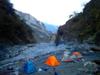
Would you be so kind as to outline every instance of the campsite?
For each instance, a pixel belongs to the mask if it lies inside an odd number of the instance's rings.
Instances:
[[[100,75],[100,0],[0,0],[0,75]]]
[[[32,74],[37,75],[56,75],[54,74],[56,71],[57,75],[66,75],[64,74],[72,75],[90,75],[90,74],[92,75],[94,71],[95,72],[97,69],[97,65],[90,61],[97,60],[98,60],[100,56],[98,53],[98,55],[95,53],[90,51],[89,53],[88,50],[85,50],[83,51],[82,48],[79,48],[77,52],[70,49],[74,49],[75,48],[74,44],[73,47],[68,46],[67,45],[68,49],[65,48],[67,47],[63,45],[59,45],[58,47],[53,46],[52,44],[50,45],[46,45],[46,49],[45,50],[44,44],[39,45],[41,44],[37,45],[38,48],[34,47],[36,48],[33,49],[38,49],[39,52],[38,51],[36,55],[34,55],[35,52],[36,54],[36,50],[34,53],[34,50],[31,50],[32,49],[34,48],[30,48],[30,51],[29,50],[29,49],[24,51],[23,53],[27,53],[23,55],[25,56],[25,58],[21,58],[21,55],[20,58],[22,59],[18,59],[18,57],[16,61],[12,59],[9,61],[8,62],[13,64],[4,65],[4,67],[2,67],[2,69],[0,73],[1,73],[1,75],[4,73],[7,73],[7,75],[11,75],[17,73],[19,73],[15,75],[34,75]],[[82,58],[83,60],[78,61],[75,59],[72,61],[62,61],[64,57],[64,54],[68,54],[72,52],[73,55],[73,52],[76,52],[76,55],[78,51],[79,52],[81,53],[83,57]],[[53,67],[54,66],[49,66],[46,64],[45,64],[47,60],[49,56],[53,56],[52,55],[54,56],[53,59],[53,61],[54,63],[50,62],[52,63],[49,62],[49,64],[54,65],[55,63],[54,61],[55,59],[56,56],[57,61],[55,62],[59,62],[57,66]],[[48,52],[47,53],[40,54],[43,49],[45,52],[47,51],[48,48]],[[11,70],[4,68],[6,67],[11,67],[14,69],[9,69]],[[25,68],[25,64],[27,64],[27,68]],[[30,52],[31,54],[32,52],[33,56],[29,54]],[[86,55],[84,52],[84,51],[86,51]],[[52,58],[49,58],[51,60],[52,62]],[[85,46],[83,45],[79,47]],[[90,65],[89,67],[86,65]],[[39,49],[41,47],[42,49]],[[85,64],[86,66],[83,65]],[[55,67],[55,72],[54,70]],[[87,53],[88,51],[88,55]],[[29,64],[28,62],[29,60]],[[6,62],[7,64],[7,61]]]

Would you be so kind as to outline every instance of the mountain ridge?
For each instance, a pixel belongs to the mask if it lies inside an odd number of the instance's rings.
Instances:
[[[71,40],[69,41],[74,41],[76,40],[81,42],[85,42],[84,41],[91,43],[89,42],[94,43],[100,45],[100,41],[99,43],[100,39],[99,40],[100,36],[100,0],[91,0],[90,2],[86,4],[83,10],[83,12],[78,13],[73,17],[67,21],[64,25],[60,26],[58,30],[56,41],[58,41],[62,38],[66,41]],[[62,35],[60,34],[61,32],[62,34]]]

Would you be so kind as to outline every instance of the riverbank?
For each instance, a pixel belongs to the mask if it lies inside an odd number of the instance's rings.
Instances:
[[[29,59],[31,59],[35,64],[37,68],[37,69],[42,68],[49,68],[49,70],[47,71],[39,71],[34,74],[34,75],[53,75],[53,70],[52,68],[45,65],[44,62],[50,54],[51,55],[55,55],[61,63],[61,65],[56,68],[57,73],[59,73],[59,75],[67,75],[65,74],[70,75],[94,75],[89,73],[86,70],[87,67],[84,67],[84,65],[87,61],[88,62],[95,60],[99,60],[100,58],[100,57],[99,53],[95,53],[88,49],[89,47],[87,46],[86,48],[85,45],[76,46],[76,44],[74,45],[70,44],[66,46],[64,45],[60,45],[57,47],[53,45],[55,44],[51,43],[40,43],[42,44],[38,44],[33,46],[31,45],[29,46],[21,52],[21,54],[15,57],[5,60],[0,62],[1,67],[0,70],[0,75],[4,75],[2,74],[9,75],[16,75],[15,72],[18,72],[19,74],[20,75],[28,75],[24,73],[23,70],[23,66],[25,62]],[[63,56],[63,52],[66,50],[71,51],[79,51],[83,56],[84,61],[81,61],[77,63],[73,62],[62,62],[61,60]],[[29,74],[32,75],[33,75],[33,74]]]

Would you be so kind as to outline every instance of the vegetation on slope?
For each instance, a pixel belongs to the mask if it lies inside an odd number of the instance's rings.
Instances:
[[[70,37],[71,36],[72,38],[76,38],[80,41],[82,42],[84,40],[88,40],[89,42],[92,41],[92,43],[97,43],[95,44],[100,45],[100,0],[91,0],[90,2],[86,4],[83,10],[84,11],[80,13],[76,13],[74,17],[73,17],[62,26],[59,27],[58,32],[59,30],[63,32],[63,37],[66,38]],[[59,31],[58,34],[59,36]]]
[[[27,43],[35,42],[34,36],[33,36],[31,31],[29,27],[26,25],[20,20],[19,19],[17,15],[16,15],[14,11],[13,6],[9,1],[10,0],[0,0],[0,43],[7,43],[5,44],[9,43],[12,44]]]

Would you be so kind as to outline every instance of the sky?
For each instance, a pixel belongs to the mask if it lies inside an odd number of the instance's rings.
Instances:
[[[43,22],[59,26],[59,25],[63,25],[69,18],[69,15],[73,14],[74,10],[76,12],[81,12],[84,6],[84,4],[85,4],[91,0],[10,0],[11,2],[12,3],[13,3],[15,9],[16,9],[23,12],[30,14],[39,20]]]

